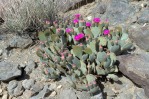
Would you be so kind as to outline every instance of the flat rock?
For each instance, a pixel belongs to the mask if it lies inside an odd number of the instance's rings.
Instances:
[[[33,70],[35,69],[36,65],[34,61],[33,60],[29,60],[25,68],[26,74],[30,74],[32,71]]]
[[[118,60],[120,61],[119,68],[120,71],[135,83],[142,87],[145,91],[146,96],[148,96],[149,98],[149,54],[141,54],[137,55],[126,55],[118,56]]]
[[[34,84],[36,82],[32,79],[28,79],[27,81],[27,79],[23,81],[22,84],[24,88],[29,90]]]
[[[28,35],[21,36],[17,35],[13,36],[9,41],[9,42],[8,46],[14,48],[22,48],[22,49],[26,48],[30,45],[31,45],[33,41],[32,40]]]
[[[14,97],[19,96],[23,93],[24,89],[21,82],[20,82],[13,80],[14,81],[10,81],[7,87],[7,89],[9,93],[10,96],[16,96]]]
[[[138,25],[133,25],[135,26],[131,26],[129,29],[129,36],[136,44],[138,46],[142,49],[146,51],[149,51],[149,45],[148,47],[149,37],[149,25],[147,25],[143,27],[142,27]]]
[[[13,79],[19,76],[21,76],[22,72],[22,71],[18,69],[18,65],[13,64],[8,62],[0,62],[0,81],[8,81]]]
[[[77,97],[75,91],[71,89],[65,89],[61,91],[58,97],[58,99],[77,99]]]
[[[84,91],[80,92],[82,91],[76,91],[76,96],[77,94],[78,99],[90,99],[91,98],[90,94]]]
[[[50,89],[49,91],[49,86],[47,85],[45,85],[43,89],[44,90],[42,90],[36,95],[31,97],[30,99],[44,99],[46,96],[47,95],[51,93]],[[62,99],[63,99],[63,98],[62,97]],[[65,99],[65,98],[64,97],[64,99]]]

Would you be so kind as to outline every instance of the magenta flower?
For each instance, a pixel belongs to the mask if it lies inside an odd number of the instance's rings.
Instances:
[[[81,15],[80,14],[76,14],[74,15],[76,19],[79,19]]]
[[[90,22],[86,22],[86,26],[89,27],[91,26],[91,23]]]
[[[72,29],[70,28],[66,28],[66,33],[70,33]]]
[[[100,18],[94,18],[93,20],[95,23],[99,23],[100,22]]]
[[[82,33],[81,33],[77,35],[73,38],[77,41],[81,40],[80,39],[84,38],[85,35]]]
[[[73,23],[77,24],[79,21],[78,19],[75,19],[74,18]]]
[[[108,35],[110,32],[111,31],[107,29],[106,28],[103,32],[104,35]]]

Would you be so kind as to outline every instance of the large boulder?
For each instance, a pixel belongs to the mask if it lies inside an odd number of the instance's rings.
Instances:
[[[129,78],[135,83],[143,88],[144,88],[145,92],[145,93],[149,98],[149,55],[148,53],[144,54],[146,53],[143,54],[133,55],[134,54],[130,55],[126,55],[118,56],[118,60],[120,61],[119,68],[120,71]]]
[[[22,71],[18,69],[18,65],[13,64],[8,62],[0,62],[0,81],[8,81],[13,79],[19,76],[21,76],[22,72]]]
[[[110,23],[114,25],[116,24],[125,23],[129,19],[133,17],[134,17],[136,11],[136,7],[135,9],[132,5],[129,4],[129,0],[107,0],[103,1],[103,3],[99,4],[100,5],[96,7],[98,8],[96,12],[102,14],[104,13],[104,15],[100,15],[98,16],[104,19],[108,19]]]
[[[149,45],[148,47],[149,39],[149,25],[147,25],[143,27],[138,25],[133,25],[135,26],[131,26],[129,29],[129,36],[136,44],[138,46],[142,49],[146,51],[149,51]]]

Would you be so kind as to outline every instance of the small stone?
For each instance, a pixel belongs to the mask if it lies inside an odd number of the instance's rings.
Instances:
[[[23,97],[22,95],[23,99],[29,99],[33,94],[31,90],[25,90],[23,93]]]
[[[49,86],[47,85],[45,85],[43,89],[36,95],[30,98],[31,99],[44,99],[46,95],[50,93],[52,91],[49,90]]]
[[[29,90],[31,87],[32,86],[34,85],[35,81],[32,79],[27,80],[27,79],[23,81],[22,84],[24,88]]]
[[[3,91],[2,88],[1,90],[0,88],[0,95]]]
[[[92,96],[91,99],[103,99],[103,97],[102,93],[99,93],[99,94]]]
[[[114,91],[110,88],[106,87],[105,89],[104,87],[104,92],[106,92],[108,96],[115,96],[115,95]]]
[[[25,68],[26,66],[27,65],[22,63],[18,66],[21,68]]]
[[[147,6],[147,4],[146,3],[142,3],[141,6],[143,8]]]
[[[58,99],[77,99],[77,97],[74,90],[70,89],[65,89],[61,91],[58,97]]]
[[[60,85],[56,88],[59,89],[63,88],[62,87],[62,85]]]
[[[43,89],[44,85],[40,83],[35,83],[31,88],[30,90],[34,93],[32,94],[35,94],[39,92]]]
[[[56,91],[54,91],[49,95],[52,97],[54,97],[56,95]]]
[[[28,61],[26,68],[25,67],[26,74],[30,74],[32,71],[33,70],[35,69],[36,65],[34,61],[33,60],[29,60],[31,61]]]
[[[7,87],[7,89],[9,93],[9,95],[14,96],[18,96],[22,94],[24,90],[23,89],[21,82],[20,82],[13,80],[14,81],[10,81]]]
[[[49,89],[52,90],[56,89],[57,87],[56,83],[51,83]]]
[[[2,99],[8,99],[8,95],[6,94],[5,93],[2,97]]]

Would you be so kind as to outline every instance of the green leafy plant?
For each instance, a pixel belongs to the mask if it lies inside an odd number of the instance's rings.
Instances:
[[[41,46],[41,48],[37,50],[37,54],[40,58],[40,61],[43,63],[44,67],[43,66],[44,73],[46,77],[51,79],[55,79],[59,78],[61,74],[65,74],[68,78],[70,78],[72,82],[72,86],[78,90],[82,90],[87,91],[91,94],[93,95],[100,90],[96,81],[98,77],[107,76],[108,79],[112,79],[116,81],[118,80],[118,77],[114,74],[119,71],[118,70],[116,63],[116,56],[129,49],[132,47],[132,44],[128,37],[128,34],[123,32],[121,27],[117,27],[113,30],[109,30],[109,23],[107,22],[100,22],[100,18],[95,18],[94,17],[93,22],[86,21],[81,18],[80,14],[76,14],[74,19],[73,21],[69,19],[65,20],[60,20],[60,19],[54,22],[52,26],[47,25],[47,30],[40,32],[38,36],[40,40]]]

